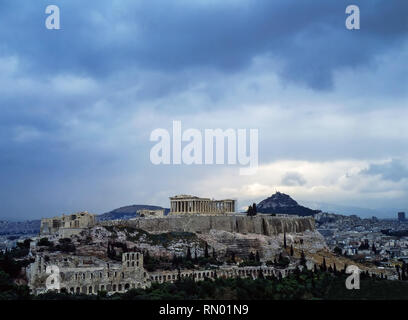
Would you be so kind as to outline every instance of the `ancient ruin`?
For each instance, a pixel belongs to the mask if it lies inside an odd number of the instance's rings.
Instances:
[[[170,198],[170,214],[210,214],[214,215],[221,214],[230,214],[235,213],[235,200],[230,199],[220,200],[212,200],[209,198],[200,198],[196,196],[186,195],[177,195]]]
[[[50,218],[45,218],[41,220],[40,235],[50,235],[57,234],[63,238],[72,236],[79,233],[86,228],[94,226],[96,223],[96,215],[89,213],[85,211],[68,215],[63,215],[58,217]]]
[[[178,279],[189,278],[199,281],[206,278],[213,279],[217,277],[250,277],[255,278],[261,275],[285,276],[296,266],[292,265],[277,269],[273,266],[264,264],[256,267],[240,266],[236,263],[216,265],[207,270],[190,269],[158,270],[149,273],[145,268],[142,250],[153,249],[148,241],[156,241],[156,246],[160,246],[158,242],[184,235],[185,239],[178,238],[178,245],[192,246],[192,239],[196,239],[195,248],[204,241],[212,243],[215,256],[217,250],[225,256],[230,256],[233,251],[239,259],[255,250],[264,258],[271,259],[274,251],[284,234],[315,233],[315,226],[313,217],[264,215],[249,216],[235,212],[235,199],[215,200],[187,195],[178,195],[170,198],[170,214],[166,216],[163,210],[138,210],[138,217],[127,220],[96,221],[96,216],[85,212],[46,219],[42,219],[40,237],[49,236],[52,242],[42,241],[40,246],[32,248],[36,260],[26,269],[30,287],[33,293],[38,294],[51,290],[64,291],[70,293],[96,294],[102,290],[110,294],[125,292],[133,288],[147,288],[154,282],[172,282]],[[106,242],[113,239],[118,243],[126,244],[120,254],[113,257],[106,253]],[[267,243],[271,249],[267,252],[257,246],[261,243]],[[122,256],[121,263],[116,260]],[[172,250],[168,246],[164,250]]]
[[[122,254],[122,263],[114,263],[105,261],[91,257],[65,256],[52,258],[47,261],[43,255],[38,254],[34,263],[27,268],[27,274],[29,281],[29,286],[35,294],[46,292],[48,290],[65,291],[69,293],[77,293],[94,294],[100,291],[107,291],[108,293],[123,292],[133,288],[145,288],[150,285],[149,279],[147,273],[143,267],[143,254],[136,252],[130,252]]]
[[[151,210],[145,209],[142,209],[137,211],[140,217],[151,218],[160,217],[164,217],[164,209]]]
[[[254,279],[262,275],[266,276],[270,275],[286,277],[294,268],[278,269],[269,266],[253,267],[226,266],[218,269],[202,270],[165,270],[148,273],[143,266],[143,254],[138,252],[128,252],[122,254],[122,263],[113,263],[90,257],[67,256],[50,258],[46,259],[44,255],[37,254],[35,261],[26,269],[29,287],[34,294],[40,294],[51,290],[75,294],[96,294],[104,291],[109,295],[117,293],[122,293],[135,288],[145,288],[150,287],[152,282],[173,282],[179,279],[189,278],[199,281],[206,279],[214,279],[218,277],[226,278],[237,277]]]

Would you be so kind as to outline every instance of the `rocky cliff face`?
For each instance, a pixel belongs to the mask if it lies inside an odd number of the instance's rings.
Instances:
[[[218,257],[221,261],[228,258],[233,252],[236,258],[247,259],[251,252],[253,253],[258,252],[262,260],[273,260],[283,250],[284,242],[284,234],[272,235],[267,235],[252,233],[245,234],[213,229],[206,233],[171,232],[155,233],[149,233],[143,230],[122,225],[106,227],[97,226],[89,229],[76,242],[77,249],[76,254],[87,256],[95,256],[101,258],[106,258],[107,247],[108,241],[120,242],[126,244],[127,248],[136,248],[142,251],[147,250],[151,256],[172,259],[173,255],[182,256],[186,256],[187,248],[191,248],[192,253],[196,251],[198,256],[204,256],[204,251],[206,242],[210,249],[210,255],[213,249]],[[299,253],[303,250],[309,255],[327,249],[323,237],[316,231],[306,231],[299,233],[286,232],[286,240],[288,248],[292,245]]]
[[[257,212],[262,213],[277,213],[293,215],[306,216],[312,216],[315,214],[321,212],[318,210],[313,210],[306,207],[300,205],[288,195],[280,192],[277,192],[270,197],[260,202],[257,206]]]
[[[215,248],[216,252],[221,256],[229,256],[231,252],[234,252],[235,256],[244,259],[248,257],[251,252],[258,252],[262,260],[273,260],[283,249],[284,239],[284,235],[282,234],[271,236],[256,234],[246,234],[232,233],[224,231],[213,230],[207,234],[199,234],[198,237],[207,243],[210,247]],[[288,247],[293,246],[295,250],[303,250],[308,254],[317,252],[326,248],[325,242],[322,236],[316,231],[307,231],[300,233],[286,233],[286,240]]]
[[[125,221],[103,221],[99,223],[104,226],[110,226],[118,224],[140,229],[150,232],[182,232],[208,233],[212,230],[216,230],[244,234],[259,234],[269,236],[277,235],[284,232],[291,233],[299,233],[307,231],[315,231],[315,226],[314,219],[310,217],[279,217],[263,215],[251,216],[253,217],[234,215],[229,215],[225,216],[177,216],[162,218],[147,219],[143,218]]]

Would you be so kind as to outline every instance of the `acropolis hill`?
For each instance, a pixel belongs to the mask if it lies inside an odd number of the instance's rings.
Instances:
[[[42,219],[41,228],[41,234],[44,235],[58,233],[63,237],[76,234],[80,232],[85,228],[96,225],[109,226],[117,225],[128,226],[144,230],[148,232],[191,232],[208,233],[212,230],[216,230],[236,233],[247,234],[249,233],[270,236],[277,235],[284,232],[293,233],[300,233],[307,230],[314,231],[315,229],[314,219],[311,217],[303,217],[287,215],[271,215],[263,214],[255,216],[248,216],[235,213],[235,200],[231,199],[221,200],[214,200],[187,195],[179,195],[170,198],[170,215],[164,216],[162,210],[157,210],[157,215],[153,209],[149,211],[149,215],[145,214],[146,210],[140,210],[144,213],[140,217],[127,220],[101,221],[97,223],[94,215],[84,212],[60,217],[56,217],[48,219]]]
[[[170,212],[165,217],[163,208],[137,209],[138,218],[98,221],[95,216],[87,212],[82,212],[42,220],[40,236],[31,247],[31,252],[35,257],[35,262],[27,268],[30,288],[37,294],[45,291],[47,274],[46,269],[54,265],[58,267],[62,276],[59,289],[72,293],[81,293],[94,294],[101,290],[109,293],[124,292],[132,288],[147,288],[154,282],[174,281],[179,277],[191,277],[198,281],[205,278],[226,277],[258,277],[260,267],[265,275],[286,276],[296,268],[301,252],[305,251],[306,255],[313,254],[325,249],[325,244],[320,234],[316,231],[313,217],[300,217],[296,215],[265,214],[249,215],[236,212],[236,200],[231,199],[217,200],[187,195],[170,196]],[[193,250],[196,262],[204,258],[205,264],[185,264],[190,267],[178,271],[174,264],[176,257],[192,258]],[[256,253],[260,266],[239,265]],[[286,257],[286,264],[282,267],[277,260],[282,252]],[[286,245],[291,246],[295,254],[290,257],[284,249]],[[211,261],[207,252],[211,250]]]

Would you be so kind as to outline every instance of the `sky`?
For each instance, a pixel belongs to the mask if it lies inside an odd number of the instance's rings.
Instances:
[[[277,190],[291,195],[295,200],[371,209],[386,217],[396,216],[393,210],[408,210],[408,2],[404,0],[303,1],[283,0],[201,0],[143,1],[125,0],[71,1],[53,0],[0,0],[0,218],[29,219],[54,216],[84,210],[94,213],[102,213],[130,204],[170,205],[168,197],[177,194],[193,194],[201,197],[238,199],[238,209],[268,197]],[[239,166],[217,165],[153,165],[150,160],[150,150],[156,144],[149,140],[151,132],[159,127],[170,131],[174,120],[181,121],[182,129],[259,129],[259,169],[255,175],[239,176]],[[345,9],[351,3],[359,6],[361,15],[360,30],[347,30]],[[47,30],[45,8],[52,3],[60,8],[61,30]]]

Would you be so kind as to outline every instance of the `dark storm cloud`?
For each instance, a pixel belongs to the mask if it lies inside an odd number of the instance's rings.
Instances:
[[[361,30],[352,32],[345,29],[345,9],[350,1],[290,1],[251,1],[211,3],[187,1],[102,1],[94,2],[72,1],[55,1],[61,8],[62,31],[50,32],[44,26],[46,1],[33,1],[17,0],[2,6],[0,15],[1,27],[0,35],[6,52],[17,53],[25,58],[26,67],[34,72],[77,72],[94,76],[106,76],[122,68],[151,69],[169,72],[194,67],[208,67],[227,72],[237,71],[248,66],[255,56],[268,55],[282,61],[281,75],[290,80],[304,82],[314,88],[330,88],[332,84],[332,71],[342,67],[353,67],[368,63],[373,56],[400,44],[399,40],[408,32],[408,1],[354,1],[361,9]]]
[[[362,171],[362,174],[369,175],[379,175],[385,180],[390,180],[396,182],[400,181],[403,179],[408,178],[408,168],[407,163],[399,159],[392,159],[391,161],[381,164],[371,164],[368,169]]]
[[[68,0],[0,0],[0,167],[0,197],[2,201],[0,216],[48,216],[75,210],[106,210],[135,201],[145,202],[148,196],[166,188],[173,191],[174,185],[186,172],[184,168],[172,177],[169,169],[153,167],[149,161],[149,125],[168,127],[176,115],[194,123],[194,117],[200,117],[199,125],[207,128],[236,126],[257,128],[264,121],[259,161],[268,162],[276,158],[320,160],[327,158],[398,157],[405,148],[405,126],[401,129],[392,122],[385,127],[361,117],[356,122],[357,109],[395,107],[395,91],[405,93],[406,71],[399,61],[405,62],[407,33],[408,1],[351,1],[361,8],[361,31],[348,31],[345,27],[345,8],[351,2],[340,0],[295,1],[291,0],[206,1],[202,0],[143,1],[107,0],[90,1]],[[45,28],[45,7],[52,3],[61,8],[61,30],[51,31]],[[384,53],[392,53],[377,82],[361,86],[377,67],[375,58]],[[332,114],[325,118],[326,104],[331,105],[343,100],[350,92],[344,82],[355,92],[349,101],[355,102],[346,114],[333,108],[327,108]],[[344,76],[341,90],[333,86],[333,73],[347,67],[352,74]],[[282,183],[289,185],[305,185],[303,177],[288,173]],[[306,106],[315,102],[305,91],[319,95],[319,109],[310,114]],[[283,106],[275,112],[269,113],[256,105],[273,106]],[[377,102],[375,107],[358,98],[369,96]],[[374,139],[364,133],[379,127]],[[368,76],[359,71],[360,66],[369,66]],[[200,168],[186,176],[199,176]],[[239,109],[243,105],[251,105],[251,110]],[[366,124],[360,135],[360,123]],[[398,117],[391,120],[401,120],[405,112]],[[392,92],[384,99],[383,92]],[[285,110],[289,104],[294,110]],[[276,73],[279,79],[273,83]]]

